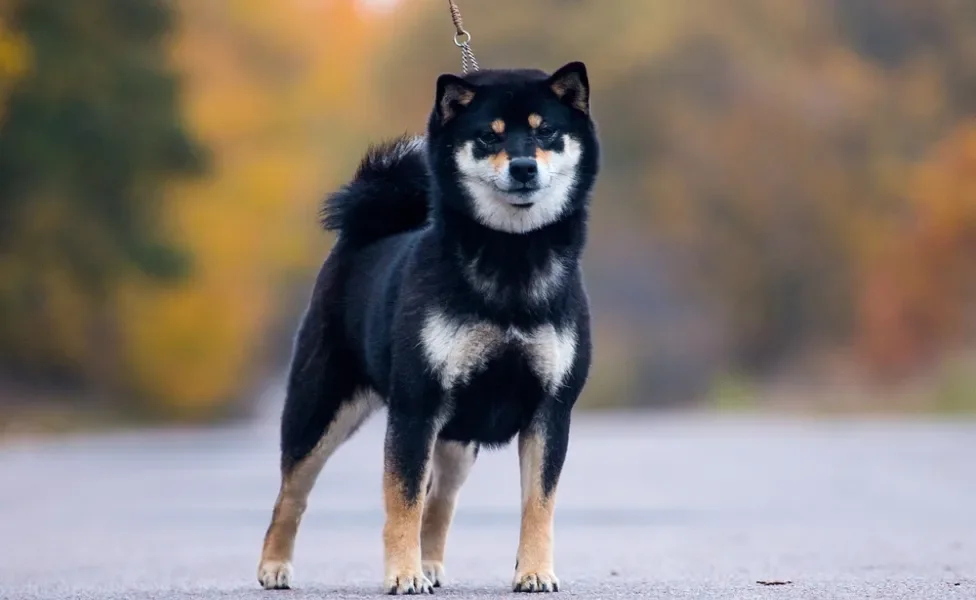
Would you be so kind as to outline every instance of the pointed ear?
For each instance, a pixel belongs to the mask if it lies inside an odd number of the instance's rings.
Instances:
[[[445,124],[451,120],[473,101],[476,88],[461,78],[451,74],[442,74],[437,78],[435,108],[441,124]]]
[[[577,61],[568,63],[552,74],[548,80],[548,85],[552,90],[563,102],[584,113],[589,114],[589,85],[585,64]]]

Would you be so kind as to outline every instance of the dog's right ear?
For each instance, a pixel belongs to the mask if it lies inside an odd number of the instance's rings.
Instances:
[[[590,94],[588,78],[584,63],[577,61],[566,64],[550,76],[549,83],[551,89],[561,101],[586,114],[589,114],[589,98]]]
[[[454,118],[471,103],[475,96],[475,87],[461,78],[451,74],[441,74],[437,80],[435,109],[442,126]]]

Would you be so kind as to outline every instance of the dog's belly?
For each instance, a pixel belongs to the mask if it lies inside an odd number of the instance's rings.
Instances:
[[[530,421],[545,393],[542,381],[532,368],[524,352],[513,345],[488,361],[484,368],[471,376],[469,380],[453,389],[451,395],[449,418],[439,434],[441,438],[462,441],[475,441],[489,446],[506,444]]]

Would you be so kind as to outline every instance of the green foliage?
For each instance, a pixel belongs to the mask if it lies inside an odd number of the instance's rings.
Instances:
[[[157,279],[180,278],[188,273],[189,259],[160,228],[165,187],[174,178],[203,174],[205,154],[183,124],[179,111],[177,76],[169,65],[166,43],[175,16],[169,3],[161,1],[97,0],[76,3],[57,0],[16,0],[9,10],[9,24],[29,45],[31,64],[10,89],[0,125],[0,275],[5,278],[0,295],[0,356],[6,369],[39,376],[55,374],[83,378],[82,368],[50,322],[65,319],[85,319],[105,300],[118,280],[134,273]],[[111,336],[108,318],[98,328],[103,339]],[[76,296],[69,306],[51,297]],[[53,311],[75,311],[74,315],[53,315]]]
[[[7,231],[0,231],[0,247],[10,251],[11,229],[31,216],[30,204],[43,194],[64,207],[67,222],[49,242],[60,248],[55,259],[92,287],[102,285],[129,266],[156,277],[174,274],[173,252],[165,250],[154,224],[158,218],[162,185],[172,176],[198,174],[202,166],[201,153],[179,120],[175,76],[168,68],[164,40],[173,20],[172,9],[164,2],[108,0],[80,3],[51,0],[22,0],[13,14],[12,23],[25,35],[33,51],[34,62],[30,71],[18,84],[9,98],[6,118],[0,130],[0,221]],[[99,237],[98,245],[83,236],[90,233],[70,225],[77,216],[86,219]]]
[[[758,392],[748,379],[730,374],[717,376],[713,381],[711,389],[708,395],[710,404],[718,410],[731,411],[741,411],[755,408],[759,403]]]
[[[935,409],[941,412],[952,414],[966,413],[967,414],[976,413],[976,369],[973,368],[972,357],[967,356],[965,361],[951,362],[944,367],[942,375],[937,386],[933,403]]]

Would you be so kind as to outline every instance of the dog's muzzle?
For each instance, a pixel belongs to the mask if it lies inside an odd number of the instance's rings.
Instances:
[[[513,158],[509,164],[509,173],[512,180],[524,186],[528,186],[537,180],[538,170],[537,161],[533,158]]]
[[[509,162],[508,169],[511,184],[507,191],[512,195],[507,201],[513,206],[525,208],[531,207],[532,203],[526,196],[539,189],[538,172],[538,165],[535,158],[514,158]]]

